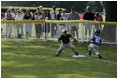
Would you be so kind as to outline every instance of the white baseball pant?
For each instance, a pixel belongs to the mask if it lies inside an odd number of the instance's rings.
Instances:
[[[100,47],[94,44],[89,44],[88,50],[91,51],[93,48],[94,53],[97,55],[101,54],[100,53],[98,50],[99,48]]]
[[[64,48],[68,47],[71,48],[74,53],[74,55],[77,51],[74,47],[70,41],[69,43],[65,44],[61,44],[59,48],[56,53],[56,55],[60,55]]]

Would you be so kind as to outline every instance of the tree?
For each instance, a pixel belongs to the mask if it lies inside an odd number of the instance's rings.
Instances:
[[[86,4],[86,6],[90,6],[92,11],[95,10],[98,12],[102,12],[103,11],[103,7],[100,2],[101,1],[88,1]]]
[[[104,8],[105,6],[106,16],[106,21],[112,21],[117,22],[117,1],[105,1],[104,3],[103,1]],[[103,30],[101,34],[102,39],[106,41],[112,42],[116,42],[116,26],[106,25],[105,25]]]
[[[22,6],[26,7],[24,6],[29,7],[36,7],[42,5],[43,7],[47,7],[50,8],[54,5],[58,8],[65,8],[67,12],[70,12],[71,8],[71,7],[75,7],[77,12],[79,13],[83,13],[86,6],[86,3],[89,1],[1,1],[1,5],[2,7],[5,6]]]

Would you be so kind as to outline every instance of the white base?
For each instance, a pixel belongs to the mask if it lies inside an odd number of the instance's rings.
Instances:
[[[87,56],[84,55],[74,55],[71,57],[78,58],[82,58]]]

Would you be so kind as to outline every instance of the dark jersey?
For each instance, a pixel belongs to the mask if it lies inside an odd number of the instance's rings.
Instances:
[[[31,17],[31,15],[27,16],[26,14],[24,17],[24,19],[30,19]]]
[[[57,14],[57,20],[60,20],[60,16],[61,17],[63,16],[61,14]]]
[[[63,43],[66,44],[70,42],[70,37],[73,37],[69,34],[65,34],[67,35],[61,35],[59,38],[60,41],[61,39]]]
[[[84,20],[94,20],[94,14],[91,12],[86,12],[83,17]]]

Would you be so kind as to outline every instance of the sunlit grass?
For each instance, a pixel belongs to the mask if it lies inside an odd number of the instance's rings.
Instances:
[[[100,49],[100,51],[102,54],[104,59],[102,60],[98,59],[98,57],[93,53],[92,52],[92,57],[88,57],[87,55],[87,50],[88,44],[86,43],[80,43],[79,46],[75,46],[79,54],[87,56],[86,58],[72,58],[73,53],[72,52],[69,48],[66,48],[59,57],[54,57],[55,53],[59,46],[59,43],[56,41],[52,41],[30,40],[23,41],[21,40],[2,40],[2,51],[1,55],[2,55],[1,69],[1,74],[2,78],[116,78],[117,76],[117,64],[116,66],[117,58],[117,49],[116,51],[117,46],[115,45],[109,45],[103,44]],[[105,62],[105,61],[109,61],[110,62]]]

